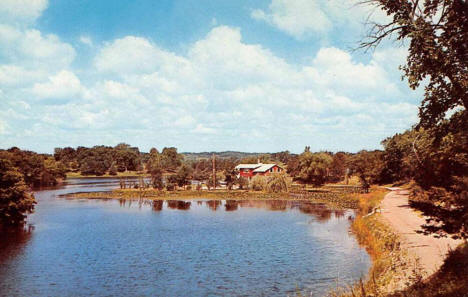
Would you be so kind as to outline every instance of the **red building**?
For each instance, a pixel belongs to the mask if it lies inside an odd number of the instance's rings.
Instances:
[[[276,164],[265,164],[259,163],[257,164],[240,164],[235,167],[235,169],[239,171],[238,175],[249,179],[256,175],[268,175],[272,173],[282,172],[283,170],[281,167]]]

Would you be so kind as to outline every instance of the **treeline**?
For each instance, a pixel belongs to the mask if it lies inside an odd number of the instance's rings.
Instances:
[[[25,183],[31,187],[49,186],[56,185],[60,180],[65,178],[67,170],[63,163],[56,161],[53,156],[45,154],[40,154],[30,151],[20,149],[16,147],[13,147],[7,150],[0,150],[0,158],[7,161],[17,170],[21,173]]]

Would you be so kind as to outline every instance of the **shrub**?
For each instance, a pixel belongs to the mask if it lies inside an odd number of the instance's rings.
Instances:
[[[288,192],[291,185],[291,181],[289,177],[283,172],[279,173],[274,173],[270,176],[268,178],[267,182],[267,186],[266,188],[268,192],[272,192],[276,193],[283,192]]]
[[[267,190],[267,179],[265,176],[257,175],[253,177],[250,183],[250,186],[252,190],[257,191],[263,191]]]

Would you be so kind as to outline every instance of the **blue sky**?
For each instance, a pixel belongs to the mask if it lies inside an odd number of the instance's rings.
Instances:
[[[381,139],[408,128],[417,121],[417,109],[421,96],[421,91],[410,91],[397,66],[404,63],[407,51],[405,45],[386,42],[374,52],[352,51],[368,28],[363,24],[369,15],[378,22],[385,22],[386,17],[382,12],[344,0],[188,1],[114,1],[3,0],[0,6],[0,149],[15,146],[42,152],[52,152],[54,147],[103,144],[108,145],[126,142],[146,150],[152,147],[176,146],[181,151],[211,151],[232,150],[266,152],[285,150],[300,152],[308,144],[313,150],[350,151],[379,148]]]

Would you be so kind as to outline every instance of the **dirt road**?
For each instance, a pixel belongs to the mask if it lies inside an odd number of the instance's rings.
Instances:
[[[407,249],[409,254],[415,258],[419,258],[419,262],[424,276],[428,276],[435,272],[443,263],[445,257],[450,248],[454,249],[458,245],[463,241],[449,238],[433,238],[435,237],[416,233],[417,230],[421,230],[421,225],[425,223],[425,218],[409,207],[408,202],[408,192],[405,190],[400,190],[395,188],[385,196],[381,204],[381,213],[384,219],[387,220],[397,233],[401,235],[403,248]]]

